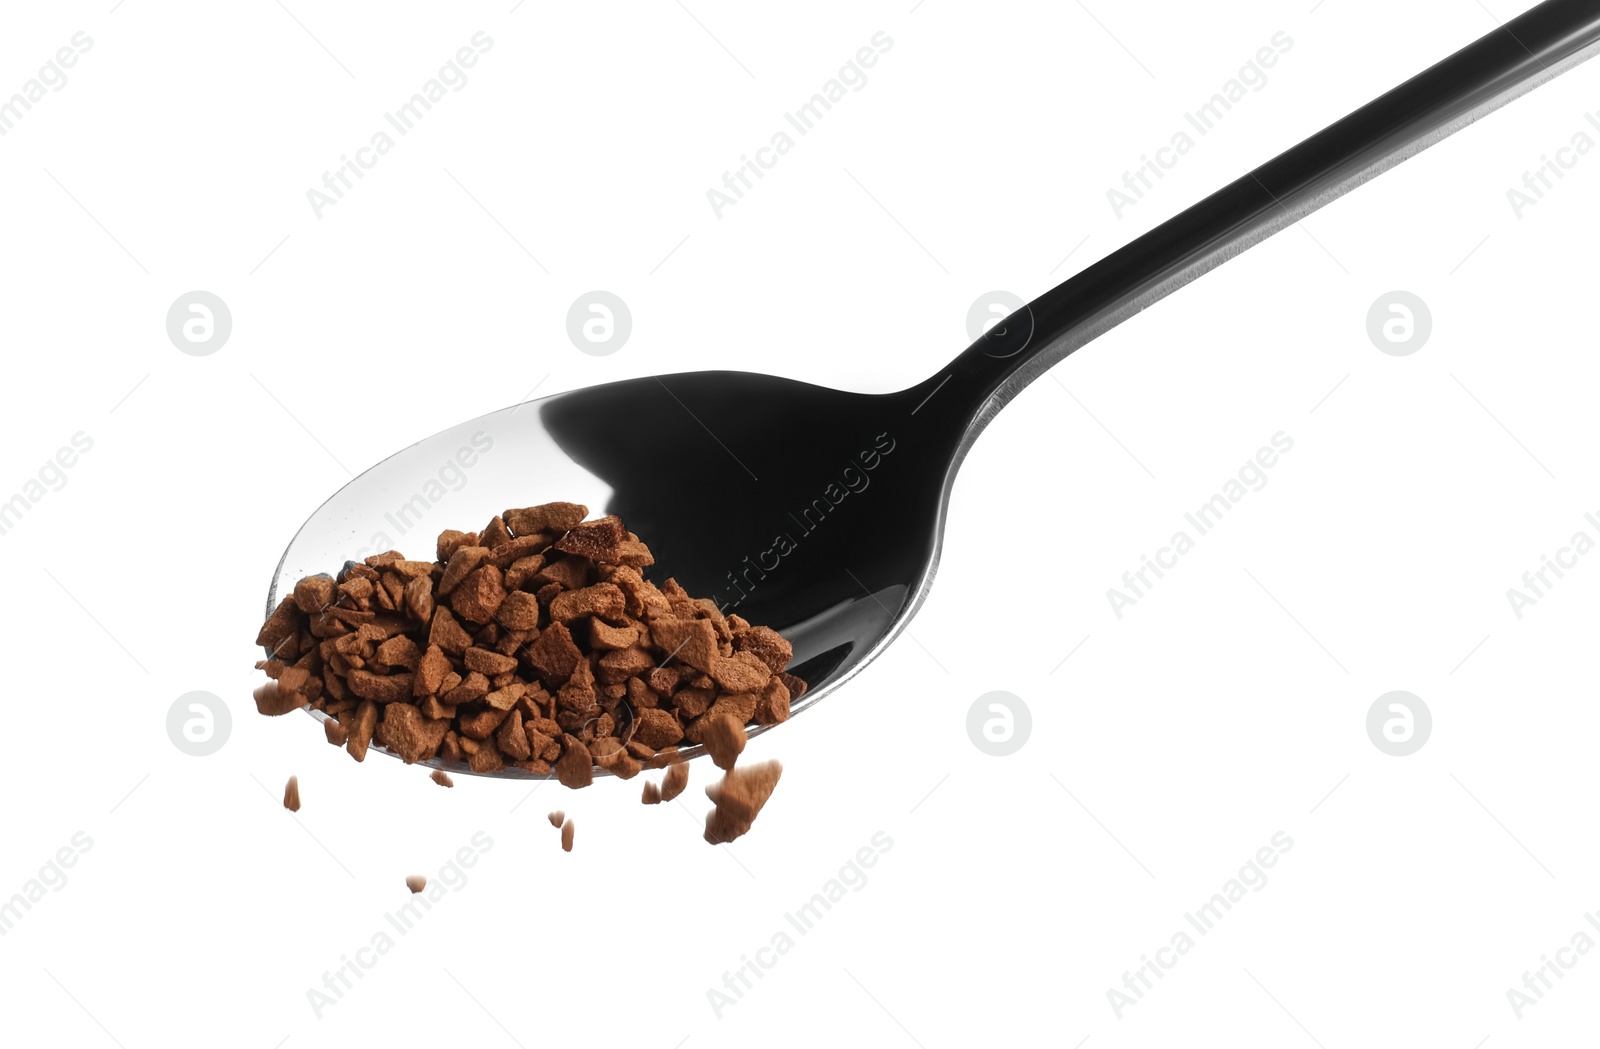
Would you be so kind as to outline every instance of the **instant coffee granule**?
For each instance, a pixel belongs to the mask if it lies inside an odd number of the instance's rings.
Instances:
[[[267,619],[256,639],[271,655],[259,664],[271,680],[255,696],[259,712],[274,716],[307,706],[327,714],[326,738],[361,761],[373,741],[409,762],[439,759],[464,762],[476,773],[492,773],[511,766],[544,776],[553,770],[568,787],[588,786],[595,766],[629,779],[671,746],[706,743],[707,732],[718,733],[720,750],[736,749],[720,719],[731,718],[740,726],[780,723],[806,684],[785,671],[793,649],[776,631],[721,612],[710,599],[690,597],[672,578],[658,586],[641,575],[655,561],[648,548],[613,515],[586,522],[587,509],[579,504],[551,503],[498,514],[480,533],[447,530],[438,537],[435,561],[413,561],[394,550],[349,563],[338,575],[303,578]]]
[[[730,842],[748,832],[756,816],[769,798],[781,775],[781,764],[775,760],[729,770],[720,782],[707,787],[705,791],[716,807],[706,818],[705,840],[713,845]]]
[[[406,878],[406,885],[412,894],[419,894],[425,889],[427,882],[426,877],[421,875],[411,875]]]
[[[748,740],[744,725],[732,716],[724,715],[715,718],[703,733],[704,742],[715,765],[724,770],[732,769]]]
[[[298,812],[301,807],[301,802],[297,777],[291,775],[286,784],[283,800],[284,807],[292,812]]]
[[[687,764],[679,764],[669,766],[661,788],[661,797],[663,801],[670,801],[676,798],[686,789],[689,777]]]
[[[704,744],[719,768],[732,769],[748,738],[748,727],[782,722],[807,683],[786,671],[793,647],[776,631],[721,612],[713,600],[691,597],[670,577],[658,586],[643,577],[654,555],[615,515],[589,520],[586,506],[560,502],[504,511],[478,532],[442,531],[431,561],[414,561],[393,550],[348,564],[337,574],[303,578],[270,615],[256,638],[270,655],[257,664],[270,679],[255,695],[259,713],[272,716],[307,707],[323,713],[326,740],[362,762],[373,742],[407,761],[461,762],[482,775],[513,767],[578,788],[591,784],[596,766],[626,780],[646,768],[668,768],[660,798],[675,798],[686,781],[679,745]],[[731,827],[749,827],[746,817],[717,817]]]
[[[561,844],[563,851],[571,852],[573,847],[575,832],[575,825],[571,818],[567,818],[564,822],[561,828]]]
[[[433,782],[442,787],[449,788],[453,788],[453,781],[449,775],[442,770],[436,769],[431,773],[430,778]]]

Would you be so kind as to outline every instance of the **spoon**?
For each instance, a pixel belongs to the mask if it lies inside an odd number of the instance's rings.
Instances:
[[[652,578],[675,577],[690,593],[780,632],[795,648],[790,670],[811,685],[792,712],[806,710],[859,672],[903,630],[927,593],[938,563],[947,499],[961,461],[982,429],[1017,392],[1073,351],[1216,266],[1502,105],[1592,56],[1600,46],[1600,4],[1591,0],[1547,0],[1094,264],[1004,319],[930,379],[897,393],[867,396],[749,372],[696,372],[623,381],[528,401],[452,427],[395,454],[354,479],[314,512],[286,549],[268,593],[269,613],[301,577],[393,548],[428,558],[440,529],[477,527],[508,507],[567,499],[620,517],[656,555]],[[510,767],[496,776],[531,778]]]

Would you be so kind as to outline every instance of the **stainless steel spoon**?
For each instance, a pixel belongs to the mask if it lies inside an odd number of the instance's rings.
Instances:
[[[981,430],[1020,389],[1076,349],[1221,263],[1534,87],[1589,58],[1600,48],[1600,1],[1548,0],[1065,281],[1007,318],[930,379],[899,393],[865,396],[753,373],[697,372],[627,381],[545,397],[464,422],[405,449],[353,479],[309,518],[286,549],[268,594],[269,612],[299,578],[393,547],[416,557],[431,557],[434,536],[444,527],[476,528],[507,507],[567,499],[620,516],[656,554],[655,578],[674,577],[696,596],[711,596],[752,622],[773,626],[794,644],[792,670],[812,686],[793,710],[807,709],[856,674],[903,630],[927,593],[938,562],[947,498],[961,461]],[[528,778],[510,768],[500,776]]]

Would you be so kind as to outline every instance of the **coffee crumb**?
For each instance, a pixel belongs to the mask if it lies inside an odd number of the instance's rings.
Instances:
[[[573,846],[575,831],[575,826],[572,820],[568,817],[564,822],[561,828],[561,840],[563,851],[571,852]]]
[[[414,894],[422,893],[427,883],[426,877],[419,875],[411,875],[406,878],[406,885],[410,892]]]
[[[562,810],[556,810],[549,813],[547,817],[552,826],[558,829],[562,827],[566,817]]]
[[[687,763],[679,762],[668,767],[662,786],[662,801],[672,801],[681,794],[687,787],[689,776],[689,771]]]
[[[705,791],[716,807],[706,817],[705,840],[712,844],[731,842],[749,831],[757,815],[770,797],[781,775],[782,767],[778,761],[769,761],[750,766],[729,770],[720,782],[707,787]]]
[[[708,715],[712,719],[710,725],[703,730],[702,739],[715,765],[725,771],[732,768],[747,742],[747,734],[743,724],[730,715]]]
[[[645,769],[666,768],[662,781],[643,786],[643,804],[677,799],[689,781],[679,746],[702,745],[725,776],[708,791],[718,806],[707,820],[707,840],[728,841],[746,832],[777,781],[776,763],[735,770],[752,730],[785,720],[808,686],[787,671],[794,647],[774,630],[722,612],[714,601],[692,596],[672,578],[646,579],[655,557],[615,514],[587,521],[588,508],[575,503],[548,503],[497,514],[480,532],[442,531],[431,561],[411,561],[395,549],[347,563],[335,574],[306,577],[270,612],[256,639],[267,657],[256,664],[268,679],[254,694],[259,713],[276,717],[304,707],[320,717],[328,744],[342,747],[359,763],[375,745],[409,763],[424,763],[489,775],[506,771],[557,778],[568,788],[587,787],[599,771],[627,780]],[[558,811],[550,816],[570,846],[571,823]],[[284,805],[298,811],[298,786],[291,779]],[[442,767],[430,773],[436,785],[452,787]]]
[[[582,741],[569,734],[562,736],[563,754],[554,766],[560,781],[564,786],[574,789],[585,787],[592,783],[594,762],[589,750]]]
[[[298,812],[301,807],[301,801],[297,777],[292,775],[288,779],[285,789],[283,800],[284,807],[292,812]]]

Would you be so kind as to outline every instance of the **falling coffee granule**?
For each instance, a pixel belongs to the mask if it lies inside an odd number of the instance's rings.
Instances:
[[[414,894],[420,893],[425,889],[427,882],[426,877],[419,875],[411,875],[406,878],[406,887]]]
[[[552,503],[497,514],[480,532],[445,531],[439,535],[433,561],[415,561],[393,550],[348,564],[336,575],[303,578],[268,618],[256,638],[270,656],[256,665],[272,679],[255,693],[259,712],[274,716],[307,706],[326,715],[325,738],[361,762],[373,742],[407,761],[461,762],[480,775],[512,767],[543,776],[555,772],[568,787],[588,786],[597,766],[625,779],[679,761],[678,745],[706,744],[726,769],[742,749],[747,726],[782,722],[807,685],[786,671],[792,646],[775,631],[721,612],[712,600],[692,598],[670,577],[658,586],[641,574],[655,561],[648,548],[613,515],[586,522],[586,506]]]
[[[716,766],[724,770],[732,769],[748,740],[744,726],[733,716],[722,716],[713,720],[703,734],[704,742]]]
[[[287,781],[283,798],[283,806],[291,812],[298,812],[301,807],[301,802],[297,777],[292,775]]]
[[[767,801],[781,776],[782,768],[778,761],[769,761],[728,771],[720,782],[707,787],[706,792],[716,807],[706,818],[705,840],[712,844],[731,842],[749,831],[756,816]]]
[[[643,787],[641,799],[642,804],[651,805],[659,804],[662,800],[662,795],[660,786],[653,781],[647,780]]]
[[[575,826],[572,820],[568,818],[564,822],[561,828],[561,839],[562,849],[567,852],[571,852],[573,847],[575,831]]]
[[[439,786],[447,788],[453,788],[453,781],[449,775],[442,770],[436,769],[430,774],[430,779]]]
[[[548,814],[547,818],[553,827],[560,829],[566,818],[563,810],[556,810]]]
[[[668,769],[661,788],[661,801],[670,801],[679,796],[686,788],[689,776],[687,763],[672,764]]]

